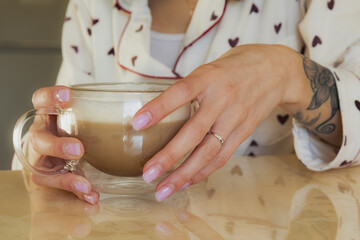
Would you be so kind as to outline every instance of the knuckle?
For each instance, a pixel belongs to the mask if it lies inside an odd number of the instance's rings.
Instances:
[[[199,70],[203,71],[206,74],[213,75],[215,73],[219,73],[217,72],[221,71],[221,67],[217,64],[215,62],[211,62],[206,64],[205,64],[200,67],[199,66]]]
[[[176,162],[177,162],[178,158],[177,157],[173,152],[169,151],[167,153],[166,151],[162,164],[163,162],[163,168],[164,170],[168,168]]]
[[[205,144],[200,152],[200,157],[203,163],[205,164],[209,162],[215,157],[219,150],[216,146],[208,144]]]
[[[203,172],[199,172],[199,174],[198,172],[194,178],[193,177],[193,182],[194,184],[198,183],[202,181],[208,177],[208,175]]]
[[[63,190],[72,191],[71,182],[69,178],[70,178],[70,175],[66,176],[62,176],[58,178],[57,187],[58,188]]]
[[[204,124],[200,123],[193,122],[190,127],[188,132],[192,134],[189,134],[192,139],[193,140],[198,143],[201,141],[209,130]]]
[[[53,141],[49,142],[49,150],[53,156],[57,157],[61,157],[65,154],[64,145],[60,139],[54,139]]]
[[[225,165],[229,158],[228,156],[224,155],[219,155],[216,159],[215,157],[213,164],[216,169],[220,169],[221,168]]]
[[[166,114],[166,106],[165,106],[163,101],[159,101],[157,102],[156,102],[154,107],[153,109],[155,110],[151,110],[151,113],[152,117],[160,116],[164,114],[165,112]]]
[[[177,87],[182,94],[185,99],[192,97],[193,93],[193,89],[190,81],[186,81],[182,80],[182,81],[177,82],[175,86],[174,84],[174,87]]]
[[[177,180],[182,183],[186,183],[189,179],[188,173],[187,175],[186,172],[182,171],[179,171],[177,174]],[[179,187],[181,187],[180,185]]]
[[[253,132],[256,127],[256,123],[253,121],[246,121],[248,122],[244,124],[242,130],[243,130],[243,134],[246,136],[250,136]]]

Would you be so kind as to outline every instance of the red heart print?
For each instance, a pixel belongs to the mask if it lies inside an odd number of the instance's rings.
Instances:
[[[312,47],[316,47],[319,43],[321,46],[322,42],[322,41],[319,36],[315,36],[312,42]]]
[[[344,160],[340,165],[340,167],[347,166],[351,164],[352,164],[353,161],[348,161]]]
[[[135,31],[138,32],[142,31],[143,27],[143,25],[142,25]]]
[[[331,1],[327,2],[327,5],[330,10],[332,10],[334,6],[335,0],[329,0]]]
[[[78,47],[74,45],[71,45],[71,48],[76,52],[74,53],[78,53]]]
[[[306,50],[306,46],[304,45],[303,45],[300,51],[301,54],[304,55]]]
[[[132,57],[131,62],[132,60],[132,65],[135,66],[135,61],[137,60],[137,56],[133,56],[135,57]]]
[[[236,46],[237,45],[239,41],[239,37],[237,37],[233,39],[228,39],[228,42],[229,44],[232,48]]]
[[[285,115],[277,115],[277,118],[279,122],[283,125],[286,123],[289,117],[289,115],[287,114]]]
[[[115,55],[115,53],[114,48],[112,48],[108,51],[108,55]]]
[[[251,15],[254,11],[254,13],[258,13],[259,11],[258,7],[254,4],[253,3],[250,11],[250,13]]]
[[[210,20],[213,21],[217,19],[219,17],[214,13],[216,12],[212,12],[212,14]]]
[[[355,104],[358,110],[360,111],[360,101],[356,100],[355,99]]]
[[[250,146],[254,146],[254,147],[258,146],[258,144],[254,139],[250,144]]]
[[[92,24],[93,26],[97,24],[99,21],[99,19],[92,19]]]
[[[274,25],[275,32],[278,34],[281,28],[282,24],[283,23],[278,23],[280,24]]]

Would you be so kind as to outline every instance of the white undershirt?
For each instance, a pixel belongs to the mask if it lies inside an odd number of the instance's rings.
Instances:
[[[178,57],[181,45],[183,39],[185,34],[179,33],[181,34],[173,34],[163,33],[152,31],[151,30],[150,52],[151,56],[157,60],[170,68],[174,68],[173,67],[177,58]]]

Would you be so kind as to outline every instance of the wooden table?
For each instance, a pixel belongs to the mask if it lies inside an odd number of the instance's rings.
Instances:
[[[292,154],[283,156],[245,157],[233,157],[226,166],[214,174],[205,182],[186,189],[162,203],[158,203],[154,200],[153,193],[130,196],[103,196],[99,204],[94,206],[78,200],[71,194],[62,191],[35,186],[24,178],[21,171],[0,171],[0,239],[44,239],[48,240],[55,239],[170,239],[199,239],[210,240],[214,239],[265,240],[329,240],[333,239],[344,240],[360,240],[359,202],[360,198],[360,167],[318,173],[309,171]]]

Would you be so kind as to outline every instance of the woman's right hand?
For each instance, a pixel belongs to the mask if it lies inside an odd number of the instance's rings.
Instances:
[[[72,160],[79,159],[84,153],[84,148],[82,144],[78,139],[70,137],[60,137],[56,136],[57,131],[56,116],[37,116],[29,130],[27,158],[33,166],[50,167],[54,167],[64,160]],[[99,194],[91,189],[90,183],[84,177],[68,172],[59,175],[47,176],[43,176],[32,174],[32,180],[39,185],[65,190],[73,193],[79,198],[95,205],[99,199]],[[32,101],[35,109],[44,108],[66,108],[71,104],[72,98],[72,93],[69,87],[61,86],[54,86],[38,89],[33,95]]]

